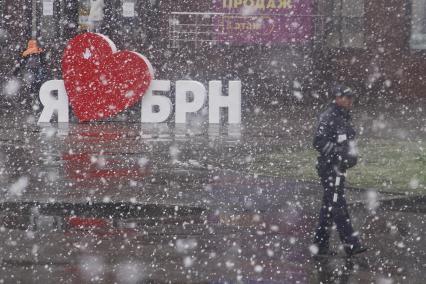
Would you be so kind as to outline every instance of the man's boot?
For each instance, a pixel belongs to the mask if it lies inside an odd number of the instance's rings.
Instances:
[[[350,257],[354,255],[362,253],[368,250],[368,248],[364,246],[360,245],[356,245],[358,246],[353,246],[345,247],[345,250],[346,254]]]

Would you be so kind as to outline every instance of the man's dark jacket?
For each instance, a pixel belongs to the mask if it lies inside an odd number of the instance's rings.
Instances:
[[[332,170],[343,173],[348,169],[356,165],[357,161],[357,155],[355,145],[355,137],[356,133],[351,123],[351,119],[349,111],[332,103],[320,116],[318,126],[315,135],[313,146],[319,153],[317,168],[320,176],[324,174],[328,173]]]

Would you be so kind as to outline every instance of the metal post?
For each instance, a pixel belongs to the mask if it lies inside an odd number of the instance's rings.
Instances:
[[[0,0],[0,27],[2,27],[3,29],[4,25],[5,18],[4,15],[4,0]]]
[[[65,9],[66,1],[64,0],[60,0],[59,7],[60,8],[59,15],[59,39],[62,43],[62,41],[64,37],[64,25],[67,24],[66,21]]]
[[[195,48],[196,50],[199,46],[199,41],[198,43],[199,37],[198,39],[199,33],[199,15],[194,15],[195,19],[195,39],[194,37],[195,44]]]
[[[32,18],[31,27],[31,36],[33,39],[37,38],[37,4],[38,0],[32,0],[31,14]]]
[[[339,32],[338,30],[339,36],[339,47],[343,47],[343,14],[344,9],[343,8],[343,1],[345,0],[341,0],[339,1],[340,3],[339,20],[339,25],[338,23]]]

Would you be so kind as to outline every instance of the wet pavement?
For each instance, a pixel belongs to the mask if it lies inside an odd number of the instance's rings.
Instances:
[[[0,130],[0,218],[1,260],[0,279],[5,283],[27,282],[116,283],[423,283],[426,274],[425,197],[408,197],[358,189],[346,189],[353,223],[369,251],[363,255],[349,259],[345,259],[337,234],[333,234],[333,247],[340,255],[329,259],[313,259],[311,244],[321,198],[321,189],[318,184],[256,175],[237,169],[257,153],[276,147],[304,143],[311,131],[312,124],[292,120],[283,116],[278,120],[248,117],[242,126],[209,125],[199,121],[191,125],[147,124],[118,121],[87,124],[54,124],[36,125],[31,115],[17,119],[17,115],[3,115]],[[305,120],[314,121],[313,116],[301,116]]]

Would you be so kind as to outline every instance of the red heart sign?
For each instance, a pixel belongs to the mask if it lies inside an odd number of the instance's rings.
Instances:
[[[64,83],[73,111],[80,121],[89,121],[96,120],[113,116],[122,111],[137,103],[148,89],[153,78],[153,70],[149,61],[143,56],[135,52],[127,51],[116,52],[116,48],[113,42],[106,37],[100,34],[90,33],[84,33],[73,38],[68,44],[65,50],[62,60],[62,70]]]

